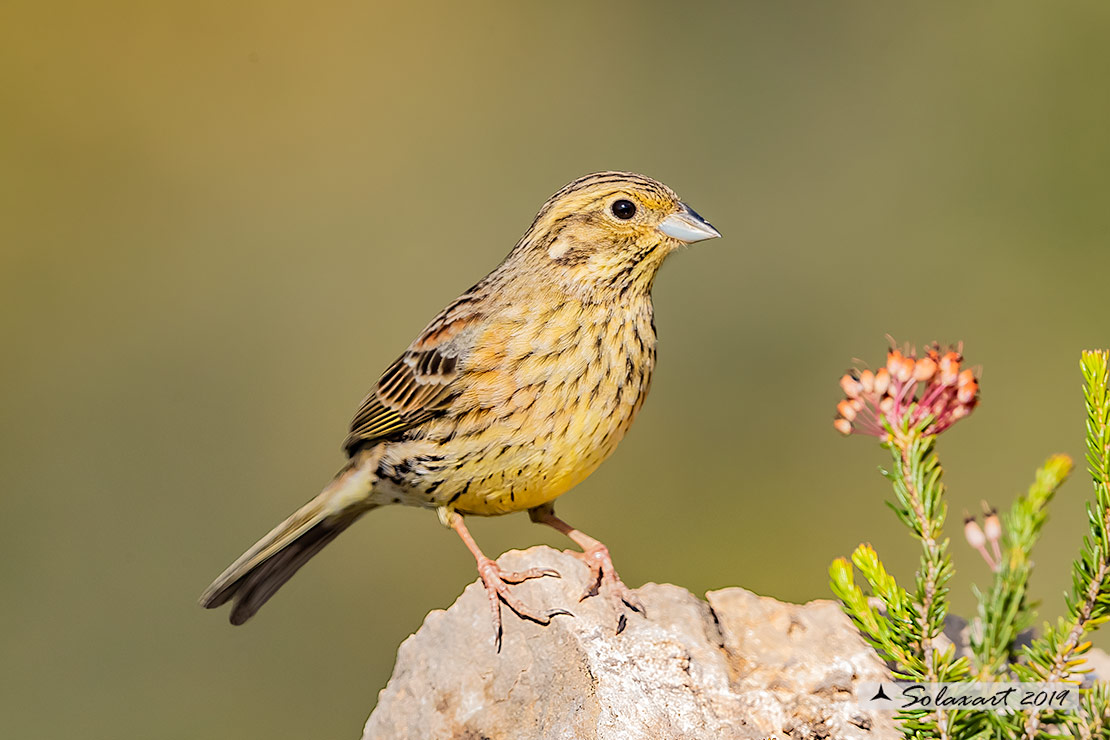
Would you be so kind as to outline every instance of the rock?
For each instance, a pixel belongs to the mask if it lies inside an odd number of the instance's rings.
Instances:
[[[637,590],[648,616],[630,614],[625,631],[616,635],[616,616],[604,595],[578,601],[586,586],[587,569],[579,559],[547,547],[538,547],[504,554],[498,562],[508,570],[553,566],[563,578],[541,578],[512,587],[519,598],[534,608],[566,607],[576,615],[558,617],[547,627],[520,620],[503,606],[505,625],[502,651],[495,652],[488,602],[480,582],[472,583],[448,610],[430,612],[421,628],[400,646],[395,670],[365,728],[364,739],[553,740],[595,738],[602,740],[728,740],[838,738],[843,740],[899,737],[890,715],[856,709],[855,687],[862,681],[890,680],[888,672],[836,604],[826,600],[795,606],[733,588],[707,593],[708,603],[674,585],[648,584]]]

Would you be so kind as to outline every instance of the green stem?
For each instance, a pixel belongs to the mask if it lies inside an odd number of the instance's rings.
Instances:
[[[911,450],[919,437],[914,434],[907,436],[895,436],[894,443],[900,453],[900,477],[904,485],[908,502],[915,518],[923,549],[922,566],[924,577],[921,600],[921,612],[918,619],[921,635],[920,647],[926,670],[925,678],[929,682],[937,682],[939,678],[935,662],[935,651],[934,642],[938,631],[930,618],[934,608],[939,588],[939,577],[943,555],[934,532],[939,533],[943,521],[930,519],[920,493],[914,479],[916,466],[912,463]],[[948,717],[945,711],[938,709],[935,713],[940,740],[948,740]]]

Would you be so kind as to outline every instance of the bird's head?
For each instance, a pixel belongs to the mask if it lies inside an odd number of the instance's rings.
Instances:
[[[693,210],[682,202],[670,188],[648,177],[628,172],[600,172],[583,177],[568,184],[548,200],[515,250],[518,256],[525,257],[533,268],[546,272],[553,279],[576,292],[650,290],[655,274],[666,255],[680,246],[721,236],[719,232]]]

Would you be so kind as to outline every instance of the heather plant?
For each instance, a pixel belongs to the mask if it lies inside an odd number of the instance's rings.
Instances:
[[[853,370],[840,380],[844,393],[834,425],[842,434],[873,436],[890,455],[891,464],[880,472],[890,481],[895,496],[887,503],[920,546],[920,562],[910,588],[899,585],[870,545],[861,543],[848,559],[838,558],[830,567],[831,587],[857,628],[890,666],[895,679],[922,682],[1042,682],[1074,685],[1081,695],[1079,709],[1005,712],[934,708],[900,712],[898,716],[905,737],[962,740],[973,738],[1110,738],[1110,688],[1100,683],[1080,689],[1090,633],[1110,617],[1110,362],[1106,351],[1084,351],[1081,362],[1086,410],[1087,465],[1096,489],[1087,509],[1090,530],[1075,561],[1064,616],[1043,625],[1034,638],[1019,640],[1037,620],[1027,589],[1033,566],[1031,554],[1045,524],[1051,499],[1072,471],[1072,460],[1063,454],[1050,457],[1035,474],[1031,486],[1002,514],[987,507],[982,526],[975,516],[964,519],[964,536],[993,568],[993,582],[985,589],[974,589],[978,602],[965,652],[943,637],[953,565],[944,528],[947,512],[941,466],[936,451],[937,436],[977,408],[980,384],[975,369],[965,367],[961,347],[944,349],[935,344],[919,354],[910,348],[891,349],[885,366],[877,370]]]

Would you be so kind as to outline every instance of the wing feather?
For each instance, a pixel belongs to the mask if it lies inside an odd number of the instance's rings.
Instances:
[[[343,448],[352,455],[359,447],[398,435],[411,428],[442,414],[456,395],[456,381],[460,373],[461,361],[473,346],[479,316],[473,313],[463,317],[452,316],[449,308],[428,326],[404,354],[385,370],[375,387],[364,399],[352,422]]]

